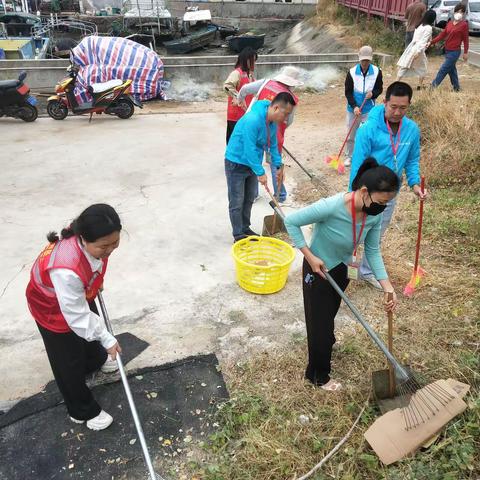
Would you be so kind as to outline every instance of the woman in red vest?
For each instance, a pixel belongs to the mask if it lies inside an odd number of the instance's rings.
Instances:
[[[71,420],[76,423],[85,423],[91,430],[102,430],[112,424],[113,418],[99,407],[86,383],[86,375],[100,369],[106,373],[117,370],[116,355],[121,349],[116,339],[107,330],[99,315],[94,300],[103,283],[109,256],[119,246],[121,226],[119,216],[111,206],[104,204],[94,204],[82,212],[69,227],[62,229],[60,238],[54,231],[46,235],[49,243],[40,254],[32,267],[30,279],[26,292],[28,306],[42,336],[51,367],[58,387],[63,396]]]
[[[291,94],[294,100],[295,105],[294,109],[285,122],[278,125],[277,132],[277,136],[278,152],[282,155],[285,133],[286,129],[293,121],[296,106],[298,105],[298,98],[293,92],[294,88],[304,85],[300,78],[301,74],[300,70],[293,66],[286,66],[272,79],[264,79],[253,82],[242,88],[238,95],[238,102],[245,107],[244,101],[249,97],[254,97],[248,103],[253,105],[258,100],[268,100],[272,101],[279,93],[285,92]],[[278,196],[279,202],[285,202],[287,195],[286,189],[283,182],[279,193],[277,190],[277,169],[271,163],[272,179],[275,196]]]
[[[230,74],[224,84],[224,88],[228,95],[227,118],[227,124],[226,139],[227,145],[233,131],[235,124],[245,113],[245,109],[241,106],[237,100],[238,93],[243,86],[255,80],[253,76],[255,62],[258,57],[257,52],[250,47],[245,47],[239,55],[234,69]],[[245,100],[247,107],[254,96],[248,96]]]

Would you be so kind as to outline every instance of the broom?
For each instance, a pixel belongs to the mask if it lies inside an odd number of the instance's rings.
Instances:
[[[406,286],[403,292],[405,296],[410,297],[412,296],[417,286],[419,286],[421,278],[424,276],[425,272],[419,265],[419,258],[421,238],[422,234],[423,214],[424,200],[420,200],[419,212],[418,229],[416,247],[415,259],[413,272],[409,282]],[[422,174],[421,179],[421,191],[423,195],[425,186],[425,178]]]
[[[356,116],[353,122],[339,151],[338,155],[332,155],[326,156],[324,160],[326,164],[330,165],[332,168],[336,169],[338,174],[345,174],[345,167],[343,161],[341,160],[341,156],[350,135],[354,127],[357,123],[360,117],[361,116]],[[367,99],[366,97],[362,103],[360,107],[360,111],[361,111]]]

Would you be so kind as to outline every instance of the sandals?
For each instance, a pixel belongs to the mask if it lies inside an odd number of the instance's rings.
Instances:
[[[321,389],[331,392],[340,391],[343,387],[341,383],[333,379],[331,379],[325,384],[320,386]]]

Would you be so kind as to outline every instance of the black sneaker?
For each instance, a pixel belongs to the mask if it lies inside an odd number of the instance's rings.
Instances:
[[[240,235],[234,236],[234,242],[232,243],[235,243],[248,237],[248,235],[244,234]]]
[[[247,236],[259,236],[258,234],[249,228],[243,233]]]

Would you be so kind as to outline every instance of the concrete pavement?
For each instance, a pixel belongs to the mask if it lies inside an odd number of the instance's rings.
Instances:
[[[120,248],[111,257],[105,285],[105,297],[117,333],[129,331],[152,345],[130,364],[131,368],[155,365],[198,353],[216,351],[223,358],[278,344],[291,337],[292,332],[303,331],[303,313],[299,275],[293,275],[284,291],[272,296],[255,296],[241,290],[236,284],[230,251],[232,242],[228,217],[223,162],[225,120],[223,113],[137,115],[126,121],[104,116],[96,116],[91,123],[84,117],[67,118],[63,123],[44,117],[30,125],[11,119],[0,119],[2,138],[7,139],[1,150],[0,198],[2,202],[0,247],[3,255],[0,277],[0,308],[2,323],[0,330],[0,402],[17,399],[37,392],[52,376],[40,337],[26,304],[24,293],[32,263],[46,242],[45,234],[52,229],[59,230],[91,203],[108,202],[118,209],[124,226]],[[253,228],[261,231],[263,216],[271,213],[266,200],[261,199],[254,205]],[[301,261],[297,254],[296,265]]]

